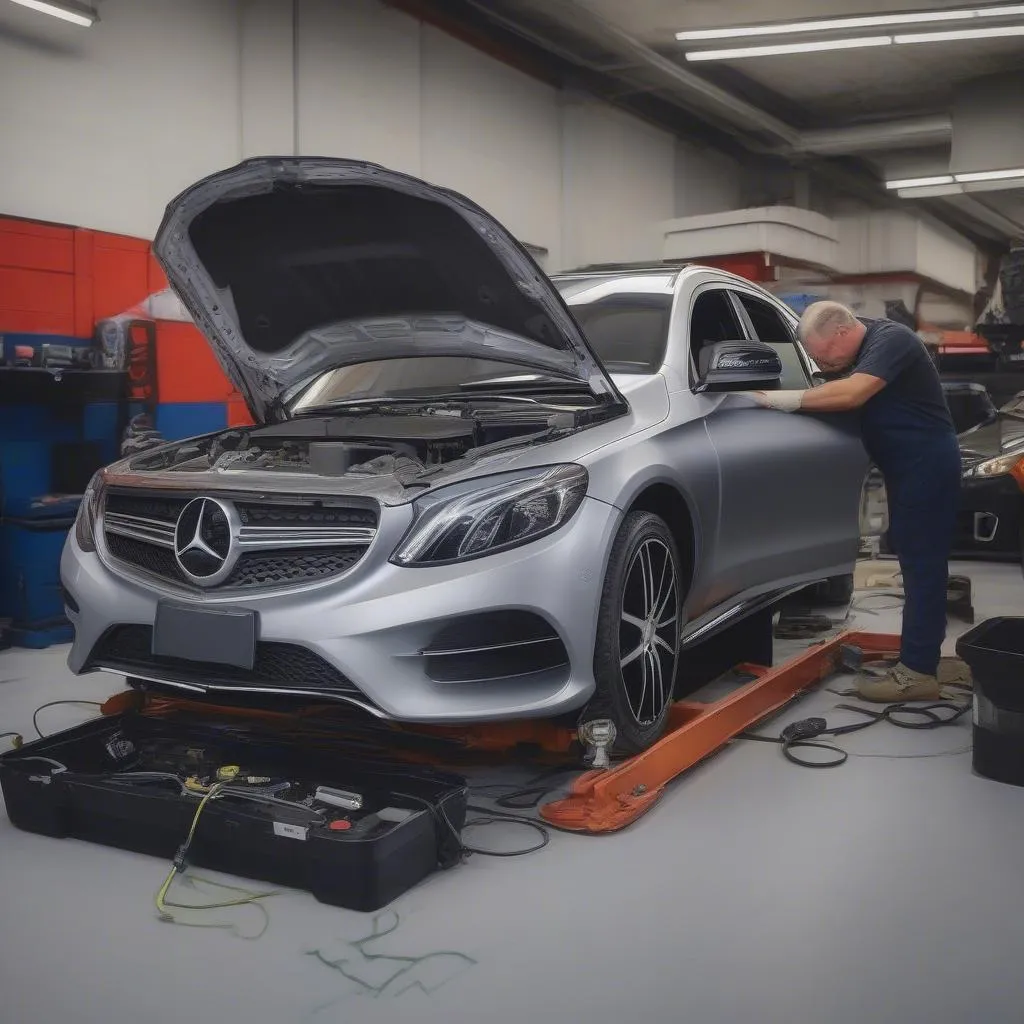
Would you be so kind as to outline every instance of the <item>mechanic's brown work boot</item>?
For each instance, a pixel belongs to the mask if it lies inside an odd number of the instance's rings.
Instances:
[[[894,703],[908,701],[937,701],[941,699],[940,685],[936,676],[920,673],[906,667],[902,663],[898,663],[882,676],[864,676],[857,680],[857,692],[862,699],[878,703]]]

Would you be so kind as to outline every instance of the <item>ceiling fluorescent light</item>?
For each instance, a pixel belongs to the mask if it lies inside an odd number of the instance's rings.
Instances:
[[[824,40],[820,41],[734,48],[730,49],[689,51],[685,54],[687,61],[700,61],[723,60],[802,53],[886,46],[892,43],[891,36],[876,36],[848,39]]]
[[[66,0],[11,0],[15,3],[38,12],[53,16],[80,26],[89,27],[95,22],[99,20],[97,12],[88,6]]]
[[[896,35],[894,39],[897,44],[928,43],[1017,36],[1024,36],[1024,25],[1015,25],[976,29],[964,29],[935,32]]]
[[[962,193],[964,190],[962,186],[955,183],[934,186],[899,189],[897,193],[898,197],[904,199],[918,199],[931,198]]]
[[[950,185],[954,183],[954,175],[948,174],[887,181],[886,188],[891,190],[896,189],[910,189],[933,186]]]
[[[963,173],[954,174],[954,177],[957,182],[965,183],[991,181],[1019,178],[1024,177],[1024,168],[1018,168],[1014,169]]]
[[[991,7],[925,11],[844,17],[814,20],[766,23],[752,25],[680,31],[676,33],[676,40],[687,42],[838,31],[969,20],[982,17],[1010,17],[1024,14],[1024,5],[1000,5]]]
[[[965,193],[974,193],[1008,191],[1013,191],[1024,188],[1024,174],[1020,177],[966,183],[960,186]]]

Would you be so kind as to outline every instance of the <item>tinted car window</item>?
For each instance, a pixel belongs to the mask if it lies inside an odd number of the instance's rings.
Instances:
[[[610,372],[643,374],[657,372],[664,363],[673,296],[671,275],[637,275],[623,278],[595,277],[563,279],[555,283],[600,361]]]
[[[695,365],[700,366],[700,352],[703,348],[724,341],[735,341],[745,339],[745,333],[738,320],[727,292],[723,289],[710,289],[700,293],[694,301],[690,318],[690,339]]]
[[[783,367],[783,374],[779,385],[780,389],[803,389],[809,386],[809,380],[794,339],[793,331],[780,313],[767,302],[743,293],[736,293],[754,328],[757,340],[772,347],[779,354]]]

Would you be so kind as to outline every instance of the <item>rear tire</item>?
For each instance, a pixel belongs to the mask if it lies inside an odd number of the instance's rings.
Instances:
[[[615,723],[617,737],[614,749],[619,754],[636,754],[653,744],[664,732],[673,695],[679,650],[683,601],[680,559],[674,539],[663,519],[646,511],[626,514],[613,543],[604,583],[598,621],[594,665],[597,688],[580,721],[608,718]]]

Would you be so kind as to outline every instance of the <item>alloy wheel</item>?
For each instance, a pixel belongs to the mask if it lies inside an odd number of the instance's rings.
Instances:
[[[680,610],[678,606],[676,570],[671,551],[660,539],[648,538],[639,545],[627,569],[622,598],[619,633],[620,668],[627,702],[631,713],[639,725],[648,726],[657,720],[672,697],[678,648]]]

